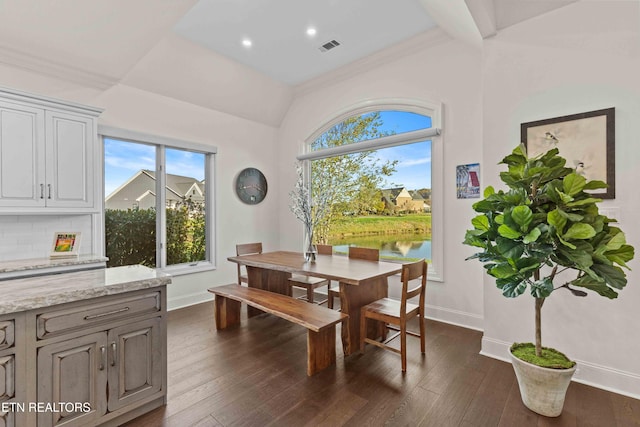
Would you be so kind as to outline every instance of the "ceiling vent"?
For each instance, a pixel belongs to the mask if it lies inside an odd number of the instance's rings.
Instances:
[[[326,52],[338,46],[340,46],[340,43],[334,39],[334,40],[329,41],[320,46],[319,49],[322,52]]]

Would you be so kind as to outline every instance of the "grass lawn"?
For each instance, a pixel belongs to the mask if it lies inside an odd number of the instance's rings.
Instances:
[[[398,234],[424,234],[431,235],[431,213],[417,213],[398,216],[381,216],[373,215],[369,216],[347,217],[343,217],[332,222],[330,237],[335,238],[341,238],[351,236],[364,236]]]

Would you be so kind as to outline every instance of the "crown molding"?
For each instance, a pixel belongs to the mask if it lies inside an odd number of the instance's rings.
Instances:
[[[452,40],[441,28],[434,28],[404,41],[374,53],[337,69],[305,82],[294,86],[294,97],[300,96],[330,84],[347,79],[388,62],[400,59],[430,47]]]
[[[7,65],[24,69],[46,76],[55,78],[93,88],[103,90],[107,89],[118,83],[120,79],[109,76],[80,69],[48,59],[40,57],[16,50],[6,46],[0,46],[0,62]]]

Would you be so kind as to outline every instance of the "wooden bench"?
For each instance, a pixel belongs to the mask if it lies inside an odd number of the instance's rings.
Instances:
[[[209,292],[215,295],[215,320],[217,329],[221,330],[240,323],[240,309],[242,301],[248,305],[308,328],[307,339],[307,375],[311,376],[336,362],[336,325],[346,320],[348,315],[323,307],[293,298],[289,296],[250,287],[243,287],[236,284],[231,284],[222,286],[209,288]]]

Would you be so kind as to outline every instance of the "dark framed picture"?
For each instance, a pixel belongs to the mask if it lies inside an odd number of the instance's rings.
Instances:
[[[615,108],[599,110],[525,123],[521,123],[521,140],[527,148],[530,157],[544,153],[553,148],[558,148],[559,154],[567,160],[566,166],[573,168],[588,180],[599,180],[604,182],[609,186],[604,190],[593,191],[593,196],[605,199],[615,199]]]

